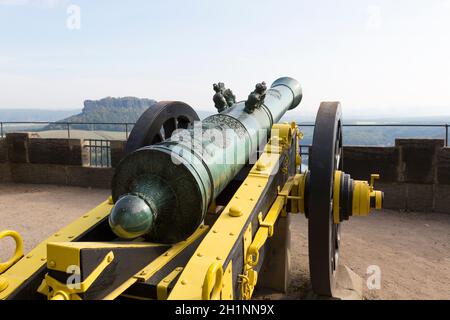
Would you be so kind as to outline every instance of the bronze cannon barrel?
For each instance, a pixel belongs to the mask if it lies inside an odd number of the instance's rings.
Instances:
[[[302,88],[296,79],[284,77],[275,81],[265,95],[264,103],[250,112],[246,111],[246,102],[240,102],[220,113],[209,117],[190,128],[177,131],[172,137],[158,144],[141,148],[125,157],[116,169],[112,182],[112,195],[115,205],[110,215],[109,222],[114,233],[122,238],[131,239],[143,236],[150,241],[162,243],[174,243],[185,239],[191,235],[202,222],[209,206],[258,150],[259,141],[267,141],[272,125],[280,120],[287,111],[298,106],[302,98]]]

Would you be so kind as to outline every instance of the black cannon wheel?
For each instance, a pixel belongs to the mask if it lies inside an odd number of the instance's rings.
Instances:
[[[145,146],[161,142],[171,137],[173,132],[177,129],[187,128],[192,125],[194,121],[198,121],[199,117],[193,108],[183,102],[173,101],[162,101],[154,104],[143,113],[136,123],[128,139],[125,149],[125,155]]]
[[[308,225],[310,277],[313,290],[317,295],[332,297],[334,294],[339,258],[340,224],[335,224],[333,220],[333,187],[335,170],[342,170],[343,164],[342,133],[341,106],[339,102],[322,102],[317,115],[314,132],[310,163],[309,198],[309,210]]]

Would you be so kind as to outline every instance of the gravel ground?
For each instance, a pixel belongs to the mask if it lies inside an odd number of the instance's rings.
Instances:
[[[66,225],[80,217],[84,213],[95,207],[101,202],[107,199],[109,194],[109,190],[43,185],[0,184],[0,230],[10,229],[18,231],[24,239],[24,247],[25,253],[29,251],[42,241]],[[0,241],[0,260],[4,261],[10,257],[14,249],[14,242],[9,237]]]
[[[340,258],[343,263],[364,279],[364,299],[450,299],[450,215],[430,213],[403,213],[387,210],[375,213],[368,217],[353,218],[342,226],[341,253]],[[295,299],[304,298],[309,286],[309,280],[307,234],[307,219],[302,216],[293,218],[291,252],[292,250],[293,281],[288,296]],[[371,266],[379,266],[381,273],[381,288],[377,290],[369,290],[366,285],[368,277],[367,270]]]
[[[381,287],[378,291],[365,288],[364,295],[365,299],[450,299],[450,215],[436,214],[401,213],[393,211],[382,211],[365,218],[355,218],[343,225],[342,236],[341,261],[366,280],[367,268],[372,265],[379,266],[381,273]],[[25,239],[25,252],[30,250],[41,241],[98,204],[107,198],[109,190],[37,185],[0,184],[0,230],[11,229],[19,231]],[[286,298],[294,299],[305,298],[309,287],[307,232],[307,221],[303,216],[299,215],[292,218],[292,283]],[[4,261],[12,254],[13,240],[3,239],[0,243],[0,260]]]

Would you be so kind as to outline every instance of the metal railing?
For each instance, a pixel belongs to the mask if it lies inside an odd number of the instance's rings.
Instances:
[[[39,121],[23,122],[0,122],[0,138],[5,137],[6,133],[13,132],[36,132],[36,133],[48,131],[64,131],[66,134],[65,138],[71,139],[73,130],[91,131],[92,132],[97,131],[120,132],[125,133],[124,140],[128,139],[129,134],[135,123],[131,123],[99,122],[43,122]],[[110,130],[115,127],[122,127],[124,130]]]
[[[449,147],[449,132],[450,124],[344,124],[343,126],[344,128],[349,127],[375,127],[384,128],[382,127],[389,128],[400,128],[404,127],[415,128],[413,127],[420,128],[441,128],[444,130],[445,134],[444,139],[445,143],[445,147]],[[313,124],[306,124],[298,123],[299,128],[300,127],[315,127],[315,125]]]
[[[47,130],[60,130],[66,132],[66,138],[71,138],[73,130],[92,131],[96,131],[96,128],[102,131],[115,132],[121,132],[126,133],[123,140],[127,140],[130,132],[135,123],[93,122],[88,123],[84,122],[0,122],[0,137],[4,137],[7,132],[41,132]],[[91,166],[109,167],[111,164],[111,152],[110,141],[120,139],[103,138],[84,138],[85,142],[85,147],[89,149],[89,162]],[[449,132],[450,124],[343,124],[344,128],[358,127],[375,128],[441,128],[443,131],[445,146],[449,148]],[[309,152],[310,144],[303,144],[301,147],[301,154],[307,159]],[[312,128],[316,125],[309,123],[298,123],[299,128]],[[122,126],[124,131],[110,130],[105,130],[105,126],[117,127]],[[81,127],[89,127],[90,130],[75,129]],[[7,126],[12,126],[13,130],[7,130]],[[431,135],[423,135],[428,138]]]
[[[449,147],[449,132],[450,124],[344,124],[343,128],[367,127],[380,128],[404,128],[402,127],[411,128],[435,128],[439,129],[439,128],[443,130],[442,134],[445,142],[444,143],[445,147]],[[302,160],[304,164],[309,162],[308,161],[311,144],[300,144],[300,153],[303,158]],[[307,124],[298,123],[299,128],[314,128],[315,126],[314,124],[306,123]],[[429,135],[425,135],[424,137],[429,138]],[[345,134],[344,139],[345,141]]]
[[[94,167],[99,167],[106,168],[111,167],[111,142],[107,140],[85,139],[83,147],[88,149],[87,153],[89,158],[88,163],[89,161],[89,166]]]
[[[0,123],[0,137],[2,138],[9,132],[40,132],[48,130],[58,131],[60,130],[66,132],[66,137],[71,139],[71,130],[94,131],[123,132],[125,140],[127,139],[131,130],[135,123],[111,122],[44,122],[40,121],[24,122],[8,122],[4,121]],[[343,127],[370,127],[399,128],[403,127],[430,128],[442,128],[445,132],[445,146],[449,147],[449,132],[450,124],[344,124]],[[314,124],[306,123],[298,123],[299,127],[314,127]],[[113,130],[103,127],[105,126],[118,127],[123,127],[123,130]],[[89,129],[76,129],[77,126],[89,127]],[[108,141],[113,139],[104,139]]]

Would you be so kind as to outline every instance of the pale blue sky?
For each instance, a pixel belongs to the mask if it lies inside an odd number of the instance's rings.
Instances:
[[[341,100],[346,115],[450,115],[450,0],[379,0],[229,1],[163,1],[133,0],[123,1],[101,0],[0,0],[0,108],[81,108],[83,100],[112,96],[137,96],[163,100],[168,99],[183,100],[196,108],[212,110],[212,83],[223,80],[241,99],[245,99],[257,81],[271,82],[278,77],[287,75],[297,78],[303,85],[305,98],[302,107],[304,114],[314,114],[321,100]],[[67,9],[71,3],[81,8],[81,30],[71,30],[66,27]]]

